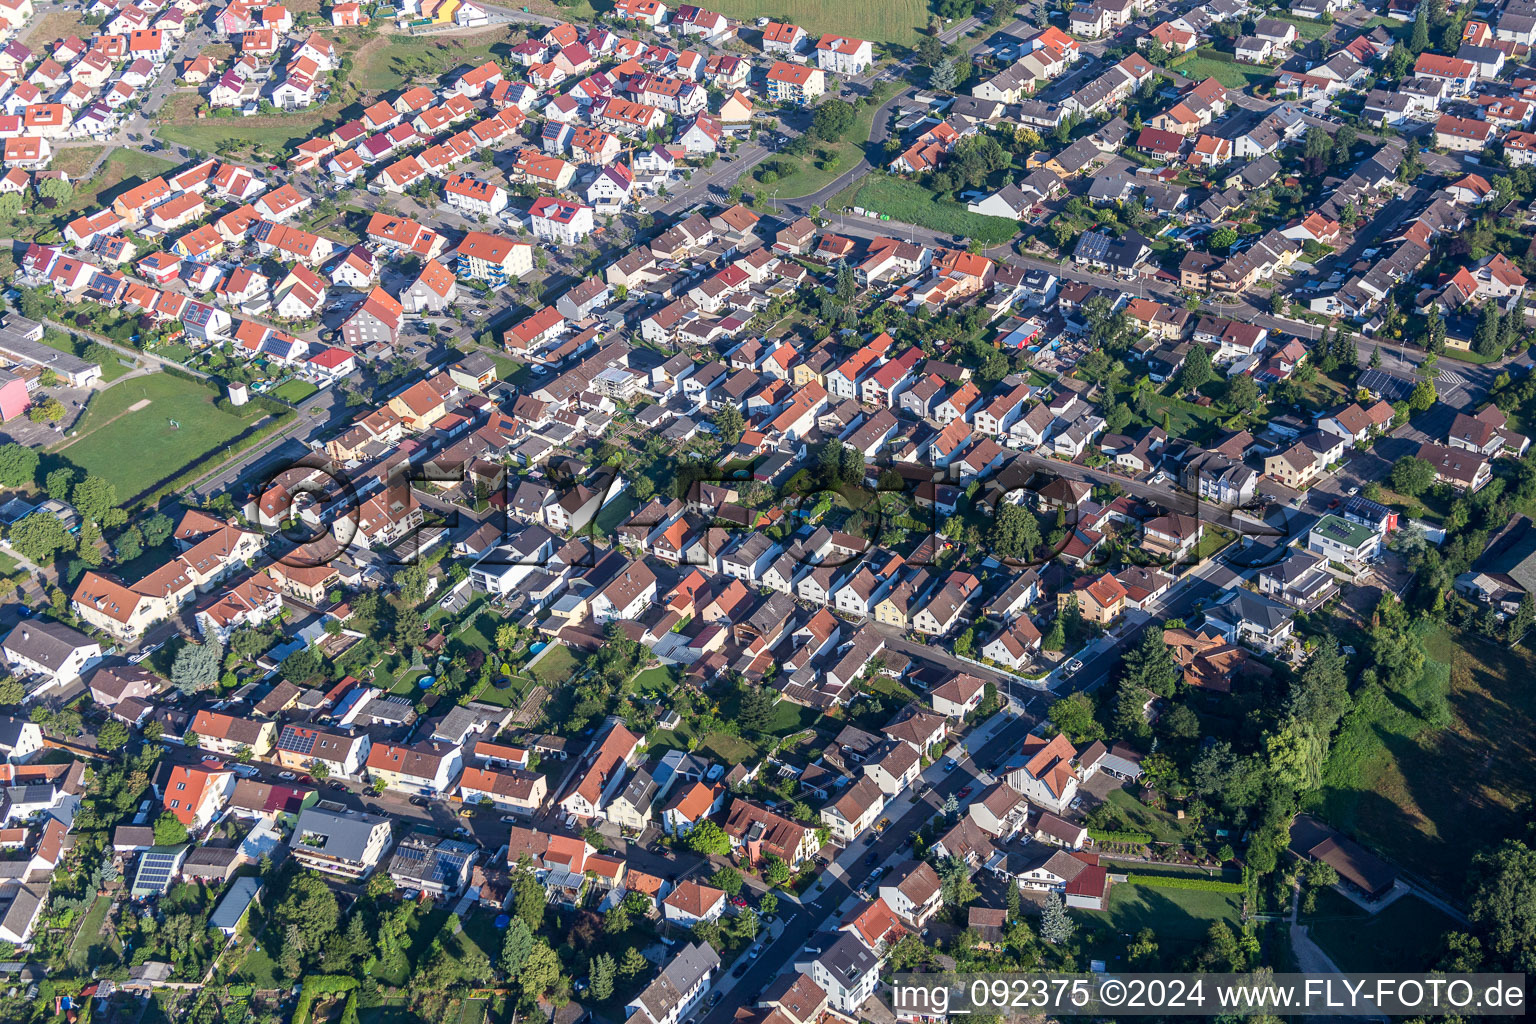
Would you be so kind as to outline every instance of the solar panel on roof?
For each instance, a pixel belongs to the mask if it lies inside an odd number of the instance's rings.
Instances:
[[[285,731],[284,744],[284,750],[302,755],[307,755],[312,753],[316,736],[314,732],[309,732],[290,727]]]
[[[1380,370],[1368,369],[1360,373],[1358,385],[1391,401],[1406,399],[1417,384],[1413,381]]]

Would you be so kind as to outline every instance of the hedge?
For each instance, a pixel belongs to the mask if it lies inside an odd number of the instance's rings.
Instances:
[[[1091,828],[1087,830],[1089,836],[1097,842],[1110,842],[1129,843],[1145,845],[1151,843],[1154,837],[1143,832],[1129,831],[1100,830]]]
[[[349,976],[327,975],[311,975],[305,977],[292,1017],[293,1024],[309,1024],[313,1003],[319,996],[337,994],[343,992],[353,993],[359,983],[357,979]],[[352,1004],[355,1014],[355,1003]]]
[[[1150,887],[1236,893],[1245,891],[1244,884],[1237,882],[1230,882],[1208,878],[1146,875],[1142,874],[1127,874],[1127,883]]]

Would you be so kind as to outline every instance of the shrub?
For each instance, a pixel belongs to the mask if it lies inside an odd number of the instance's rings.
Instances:
[[[1131,873],[1126,876],[1128,884],[1159,888],[1195,890],[1218,892],[1243,892],[1245,888],[1242,883],[1222,881],[1217,879],[1183,876],[1162,876]]]
[[[1133,831],[1111,830],[1102,830],[1089,828],[1088,835],[1097,842],[1104,842],[1127,843],[1143,845],[1149,844],[1153,837],[1145,833]]]

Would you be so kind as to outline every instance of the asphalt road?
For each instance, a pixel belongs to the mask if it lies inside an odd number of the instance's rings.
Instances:
[[[931,786],[900,819],[895,819],[873,845],[854,844],[823,872],[808,901],[798,904],[782,898],[779,909],[785,922],[784,930],[751,965],[739,980],[732,979],[730,994],[715,1007],[699,1017],[699,1024],[731,1024],[737,1008],[755,1001],[755,996],[778,975],[791,970],[808,937],[824,927],[834,927],[841,907],[852,897],[877,864],[889,870],[910,856],[910,838],[938,811],[948,796],[968,786],[977,792],[983,784],[981,765],[993,765],[1015,750],[1039,720],[1030,716],[1015,717],[974,756],[960,762],[959,768],[946,773],[937,764],[924,774]],[[876,863],[864,863],[872,853]]]

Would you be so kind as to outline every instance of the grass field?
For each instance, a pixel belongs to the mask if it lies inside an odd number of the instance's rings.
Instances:
[[[1183,834],[1177,819],[1167,813],[1147,806],[1120,787],[1107,793],[1106,802],[1113,807],[1131,830],[1143,832],[1160,841],[1173,842],[1182,840]]]
[[[1305,919],[1310,928],[1310,935],[1343,972],[1418,971],[1431,969],[1443,951],[1444,934],[1458,929],[1457,922],[1415,895],[1401,897],[1374,915],[1369,914],[1348,899],[1330,889],[1319,895],[1317,912]]]
[[[724,0],[710,9],[751,24],[758,17],[787,18],[790,22],[802,26],[813,38],[828,33],[837,33],[878,42],[913,45],[918,34],[926,28],[930,14],[929,5],[918,0],[854,0],[850,3],[831,5],[814,0]]]
[[[99,475],[113,483],[125,503],[216,451],[249,428],[255,422],[215,408],[213,393],[200,385],[169,374],[159,373],[127,382],[96,395],[76,428],[76,436],[52,451],[87,472]],[[131,408],[143,401],[150,403],[131,412]],[[122,457],[125,452],[133,453],[132,459]],[[173,418],[180,428],[169,425]]]
[[[36,48],[40,45],[50,44],[73,35],[83,39],[89,39],[93,33],[100,31],[99,27],[88,26],[82,19],[84,11],[55,10],[42,15],[27,34],[24,41]]]
[[[506,58],[515,42],[525,37],[525,31],[512,24],[473,35],[390,36],[359,51],[353,77],[363,91],[380,92],[399,89],[419,78],[435,78],[464,64],[474,66],[492,59]],[[575,16],[570,9],[562,8],[560,16],[567,19]]]
[[[155,134],[166,141],[211,153],[227,150],[233,145],[240,147],[257,147],[272,154],[310,138],[325,120],[319,112],[304,112],[284,115],[226,118],[209,118],[189,123],[162,124],[155,128]]]
[[[1435,730],[1407,708],[1370,728],[1365,736],[1360,729],[1341,734],[1327,770],[1318,809],[1330,822],[1352,833],[1396,863],[1454,894],[1463,891],[1476,845],[1466,842],[1467,835],[1506,835],[1522,827],[1524,808],[1536,791],[1536,764],[1530,756],[1536,712],[1536,693],[1527,682],[1536,675],[1536,657],[1529,652],[1457,637],[1442,631],[1428,636],[1429,671],[1444,673],[1449,666],[1449,700],[1455,721],[1449,727]]]
[[[1133,936],[1143,928],[1154,928],[1164,955],[1190,950],[1204,942],[1211,926],[1218,921],[1226,921],[1235,932],[1239,930],[1240,894],[1198,890],[1148,887],[1118,883],[1111,887],[1108,908],[1103,911],[1073,911],[1073,916],[1097,933],[1086,942],[1095,955],[1124,947],[1127,940],[1121,936]]]
[[[278,399],[292,404],[296,404],[316,393],[319,389],[309,382],[297,379],[290,379],[272,390],[270,394]]]
[[[1274,77],[1274,71],[1262,67],[1239,64],[1197,51],[1196,55],[1169,62],[1169,69],[1181,75],[1198,81],[1213,76],[1226,87],[1240,89],[1267,82]]]
[[[49,165],[49,170],[66,173],[72,181],[82,176],[102,153],[106,147],[97,145],[81,145],[57,148]]]
[[[1309,41],[1319,39],[1328,33],[1332,26],[1316,20],[1302,17],[1283,17],[1279,19],[1296,27],[1299,37]]]
[[[895,221],[914,224],[937,231],[960,235],[980,241],[989,247],[1007,242],[1019,232],[1018,222],[1009,219],[974,214],[957,202],[940,199],[917,183],[906,179],[881,175],[870,175],[854,193],[848,204],[888,215]]]
[[[860,104],[856,110],[856,120],[844,139],[827,148],[837,153],[838,161],[834,169],[825,170],[818,166],[820,155],[797,157],[786,154],[777,155],[769,161],[777,167],[792,167],[791,173],[782,173],[778,181],[771,184],[757,183],[751,187],[762,199],[775,190],[779,199],[796,198],[816,193],[841,175],[853,169],[863,157],[871,132],[878,104]]]

